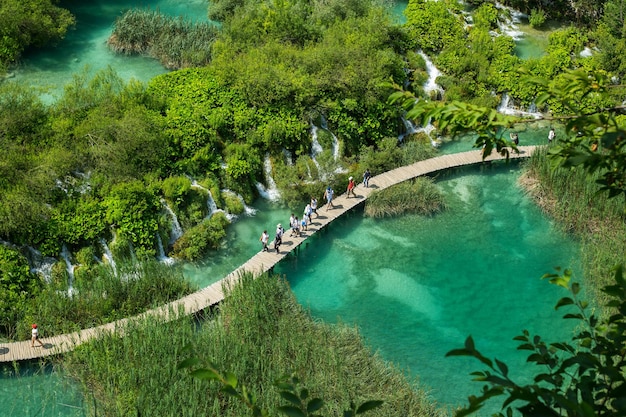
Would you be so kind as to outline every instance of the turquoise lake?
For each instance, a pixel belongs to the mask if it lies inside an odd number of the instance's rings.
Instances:
[[[515,351],[515,344],[511,339],[525,329],[559,339],[567,337],[570,329],[563,327],[552,307],[563,293],[538,278],[556,266],[576,266],[578,245],[554,227],[516,185],[520,171],[517,164],[493,164],[442,173],[437,179],[450,207],[444,213],[431,217],[409,216],[379,220],[364,218],[359,208],[313,238],[298,257],[292,257],[278,267],[277,271],[287,276],[299,300],[316,317],[331,323],[343,322],[358,326],[368,345],[429,391],[433,399],[445,406],[464,403],[467,395],[478,392],[479,386],[472,386],[468,373],[482,368],[474,361],[443,357],[451,349],[460,347],[470,333],[483,353],[507,361],[522,379],[528,377],[528,371],[523,369],[524,356]],[[123,0],[82,2],[66,0],[79,19],[77,25],[56,48],[28,54],[13,79],[25,82],[40,90],[44,100],[53,102],[74,75],[83,71],[89,74],[111,65],[123,79],[146,81],[166,71],[159,63],[149,58],[116,56],[105,45],[114,20],[127,8],[135,6],[157,8],[165,13],[206,19],[207,2],[203,0],[180,1],[162,0],[152,2]],[[20,377],[11,376],[6,367],[0,377],[0,416],[83,416],[85,400],[76,386],[59,372],[34,365],[24,365]],[[258,251],[258,236],[263,229],[273,230],[277,222],[286,223],[291,211],[261,200],[255,204],[256,215],[238,219],[230,229],[224,251],[200,266],[186,266],[186,276],[200,287],[217,281]],[[519,126],[521,145],[545,143],[548,126],[543,122],[529,128]],[[471,150],[469,141],[454,141],[442,144],[441,151],[447,153]],[[396,2],[394,13],[400,15],[407,2]]]

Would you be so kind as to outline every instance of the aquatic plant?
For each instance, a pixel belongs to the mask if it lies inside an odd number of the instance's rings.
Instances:
[[[420,177],[412,181],[407,181],[381,191],[375,191],[370,194],[365,206],[365,215],[372,217],[381,217],[396,216],[411,213],[415,213],[425,215],[433,214],[442,211],[446,206],[442,193],[434,182],[433,178],[425,177]]]
[[[225,373],[239,376],[239,381],[263,409],[274,410],[286,403],[280,394],[281,388],[274,385],[275,380],[292,375],[305,382],[310,398],[322,398],[325,406],[318,411],[324,415],[341,415],[353,403],[360,404],[370,399],[383,400],[384,404],[376,410],[376,416],[444,416],[428,399],[426,394],[407,381],[402,371],[392,367],[365,346],[357,329],[341,325],[333,326],[314,320],[296,300],[285,281],[275,276],[265,275],[255,278],[247,273],[236,286],[227,290],[226,300],[200,323],[185,317],[169,323],[156,318],[150,318],[128,325],[123,339],[110,334],[81,346],[66,356],[66,369],[85,385],[85,392],[92,393],[96,399],[90,406],[97,407],[97,415],[118,416],[135,415],[152,416],[179,415],[183,409],[185,415],[217,415],[225,417],[241,417],[251,414],[244,403],[224,392],[220,384],[213,381],[199,381],[192,378],[184,371],[177,370],[177,366],[191,355],[199,358],[198,365],[203,368],[210,361]]]
[[[107,42],[110,47],[114,52],[128,55],[133,54],[147,55],[157,59],[168,69],[177,69],[189,67],[207,65],[211,60],[211,47],[218,34],[218,30],[215,25],[205,22],[195,23],[179,18],[174,18],[155,11],[136,9],[131,9],[116,20],[113,31]]]

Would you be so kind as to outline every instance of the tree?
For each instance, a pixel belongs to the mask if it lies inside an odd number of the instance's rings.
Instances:
[[[51,42],[54,42],[63,38],[68,30],[76,21],[69,11],[56,6],[57,0],[3,0],[0,4],[0,20],[2,24],[0,28],[0,70],[16,61],[24,50],[31,46],[39,47]]]

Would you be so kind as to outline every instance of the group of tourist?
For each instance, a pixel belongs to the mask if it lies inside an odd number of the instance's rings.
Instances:
[[[312,195],[310,202],[305,206],[301,220],[293,213],[291,214],[289,222],[290,233],[289,237],[301,237],[303,231],[308,231],[308,225],[312,222],[311,217],[314,213],[318,218],[317,208],[318,210],[318,200]],[[281,223],[277,224],[273,247],[277,254],[280,252],[280,247],[285,230]],[[324,198],[326,201],[326,210],[334,208],[333,202],[334,190],[329,185],[324,192]],[[262,251],[269,252],[269,234],[265,229],[259,239],[262,244]],[[356,184],[353,177],[350,175],[347,190],[347,198],[353,197],[357,197],[354,191]],[[367,168],[363,174],[363,185],[369,188],[369,181],[371,174]]]

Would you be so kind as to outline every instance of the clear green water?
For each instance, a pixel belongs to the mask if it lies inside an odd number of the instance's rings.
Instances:
[[[0,416],[5,417],[13,416],[28,417],[35,416],[58,417],[77,417],[86,415],[83,405],[85,399],[73,382],[64,377],[62,373],[53,371],[49,368],[42,368],[35,364],[21,363],[17,372],[9,365],[0,365]]]
[[[468,374],[482,367],[468,359],[443,357],[450,349],[462,347],[467,336],[472,334],[478,347],[489,357],[495,356],[511,365],[512,371],[527,380],[529,371],[522,369],[525,356],[518,353],[512,339],[524,329],[555,338],[567,338],[569,329],[565,328],[552,308],[563,292],[538,278],[556,266],[576,266],[577,245],[557,230],[517,186],[518,171],[514,165],[497,164],[487,168],[465,168],[461,172],[445,174],[439,183],[445,193],[449,210],[434,217],[406,216],[401,218],[378,220],[363,218],[359,212],[337,221],[296,258],[281,264],[277,271],[286,274],[298,299],[317,317],[329,322],[343,322],[357,324],[368,343],[386,359],[405,369],[431,390],[432,397],[440,403],[448,405],[464,404],[467,395],[479,392],[479,386],[472,386]]]
[[[166,14],[174,16],[182,16],[195,20],[207,20],[208,0],[202,0],[95,0],[87,2],[67,0],[60,4],[71,10],[76,17],[76,26],[68,32],[67,37],[54,47],[34,51],[24,56],[22,65],[14,71],[15,77],[11,79],[40,89],[42,100],[49,103],[57,99],[63,92],[63,86],[71,82],[73,76],[85,71],[88,76],[109,66],[113,67],[121,78],[127,81],[134,79],[144,82],[167,71],[158,61],[145,57],[115,55],[106,44],[116,18],[122,15],[125,10],[134,7],[157,9]]]
[[[561,340],[569,335],[552,307],[562,293],[538,277],[558,266],[575,266],[578,245],[556,230],[531,201],[526,198],[516,184],[520,172],[516,164],[498,163],[482,167],[472,167],[440,174],[439,184],[445,193],[449,210],[434,217],[405,216],[401,218],[378,220],[364,218],[359,210],[350,213],[313,237],[297,257],[290,257],[275,270],[286,274],[298,299],[317,317],[332,323],[339,321],[358,325],[367,343],[387,360],[404,369],[430,391],[433,399],[444,405],[461,404],[470,393],[477,393],[479,388],[470,382],[469,372],[480,369],[477,363],[459,358],[443,358],[448,350],[462,346],[467,335],[473,335],[479,348],[486,354],[506,361],[526,379],[529,375],[521,369],[525,357],[516,352],[512,338],[524,329]],[[186,267],[186,276],[201,287],[218,280],[243,263],[260,249],[258,237],[264,228],[272,233],[277,223],[287,223],[290,211],[260,200],[256,215],[241,217],[230,229],[223,254],[202,265]],[[58,390],[60,375],[51,373],[32,377],[1,380],[0,401],[8,403],[15,414],[43,416],[82,415],[80,410],[58,404],[80,405],[79,390],[71,385]],[[37,394],[51,404],[40,411],[30,408]]]
[[[440,184],[449,195],[450,211],[433,218],[408,217],[390,220],[364,220],[358,211],[337,222],[316,237],[300,255],[278,269],[288,274],[297,296],[316,316],[332,322],[338,320],[358,324],[369,344],[387,359],[406,369],[432,390],[432,397],[444,404],[457,404],[479,388],[469,389],[467,373],[478,368],[473,362],[442,358],[447,350],[461,346],[466,336],[471,333],[485,353],[519,364],[523,361],[514,351],[511,338],[523,328],[554,336],[565,331],[560,324],[554,326],[551,308],[558,296],[555,289],[536,278],[556,265],[572,265],[577,246],[556,231],[514,185],[517,171],[510,166],[485,172],[467,171],[462,175],[452,174]],[[165,13],[205,19],[207,2],[203,0],[111,1],[95,0],[86,5],[78,0],[64,2],[78,17],[77,27],[56,48],[27,55],[15,78],[45,91],[41,97],[52,102],[75,74],[87,68],[89,74],[111,65],[125,81],[134,78],[144,82],[166,71],[157,61],[148,58],[115,56],[105,45],[115,18],[128,8],[135,6],[158,8]],[[83,416],[83,399],[79,389],[58,372],[23,366],[19,376],[12,375],[3,367],[0,379],[0,416]],[[258,237],[265,227],[272,233],[277,222],[286,223],[291,211],[260,201],[255,217],[243,217],[230,229],[224,251],[204,264],[185,267],[188,278],[201,287],[215,282],[240,265],[259,250]],[[536,125],[518,128],[522,145],[545,143],[548,125]],[[471,150],[472,139],[444,143],[440,149],[445,153]],[[394,7],[394,15],[402,22],[406,2],[398,1]]]

